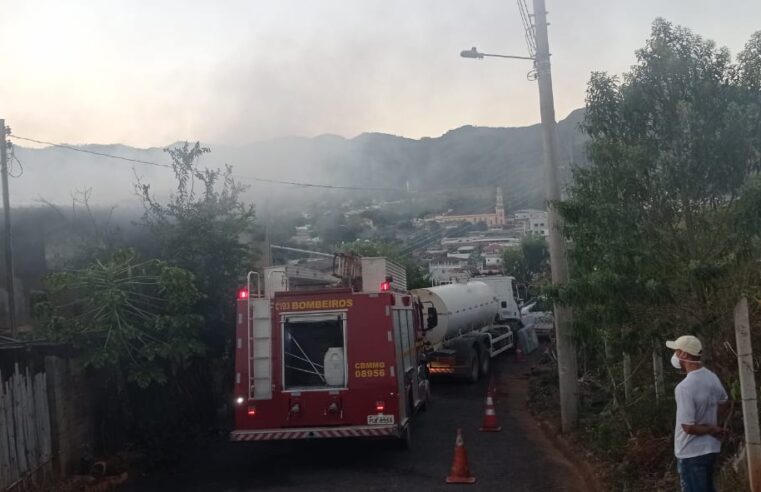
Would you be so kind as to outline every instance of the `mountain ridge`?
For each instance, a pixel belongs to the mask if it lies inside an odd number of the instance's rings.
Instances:
[[[439,136],[415,139],[379,132],[365,132],[351,138],[325,133],[313,137],[287,136],[240,145],[208,145],[213,152],[202,157],[201,164],[208,167],[221,167],[226,163],[232,164],[236,175],[288,181],[349,186],[383,187],[429,191],[445,188],[483,187],[490,190],[498,185],[504,188],[508,206],[537,206],[543,202],[541,137],[540,124],[521,127],[486,127],[466,125],[450,130]],[[173,176],[165,169],[121,161],[56,147],[37,149],[16,145],[16,155],[23,164],[25,175],[12,182],[12,200],[15,205],[33,205],[40,196],[50,203],[71,203],[72,194],[85,189],[91,189],[93,203],[104,204],[126,201],[134,197],[135,173],[151,185],[158,194],[169,194],[174,187]],[[583,162],[584,137],[578,128],[584,112],[581,108],[572,112],[558,123],[563,178],[568,179],[568,162]],[[165,164],[169,163],[169,156],[159,147],[141,149],[122,144],[66,144],[97,152],[112,153],[129,158]],[[252,186],[247,197],[255,201],[287,199],[289,195],[307,196],[311,193],[291,193],[287,187],[242,180]]]

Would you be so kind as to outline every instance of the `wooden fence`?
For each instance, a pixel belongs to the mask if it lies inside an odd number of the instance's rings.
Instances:
[[[34,482],[36,477],[45,478],[52,470],[51,460],[52,454],[51,424],[48,399],[46,372],[38,372],[34,375],[28,367],[20,371],[18,362],[9,376],[0,373],[0,491],[8,490],[16,485],[30,481]]]

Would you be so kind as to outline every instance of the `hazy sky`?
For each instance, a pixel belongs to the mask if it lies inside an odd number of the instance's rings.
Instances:
[[[89,0],[0,0],[0,111],[16,134],[76,143],[126,143],[138,146],[159,146],[184,138],[212,143],[243,143],[277,136],[334,133],[350,137],[368,130],[414,137],[435,136],[460,125],[513,126],[538,122],[537,85],[526,81],[529,62],[461,59],[458,51],[476,45],[481,51],[523,55],[527,52],[515,0],[247,0]],[[737,53],[754,30],[761,29],[761,0],[547,0],[558,118],[583,105],[585,84],[592,69],[620,73],[635,61],[633,51],[642,46],[657,15],[686,26]]]

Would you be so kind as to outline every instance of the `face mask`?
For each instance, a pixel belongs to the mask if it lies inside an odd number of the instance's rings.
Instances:
[[[675,352],[672,356],[671,361],[671,365],[676,369],[681,369],[680,360],[676,354]]]

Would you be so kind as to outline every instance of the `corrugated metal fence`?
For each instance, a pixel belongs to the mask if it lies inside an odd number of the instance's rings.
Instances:
[[[33,373],[29,368],[20,369],[19,364],[15,364],[11,375],[0,373],[0,490],[6,490],[18,483],[30,481],[34,482],[36,478],[43,480],[52,470],[51,460],[52,454],[51,424],[48,400],[46,372]]]

